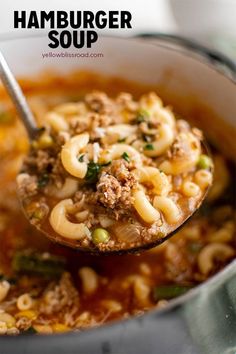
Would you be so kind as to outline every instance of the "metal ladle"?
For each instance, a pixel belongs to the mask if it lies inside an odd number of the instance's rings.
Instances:
[[[3,83],[5,88],[12,100],[15,106],[21,120],[25,127],[28,134],[30,141],[34,140],[37,136],[40,130],[37,126],[36,122],[32,113],[29,107],[25,97],[20,87],[10,69],[3,55],[0,50],[0,77]]]
[[[32,141],[37,138],[41,130],[37,125],[33,115],[29,107],[25,97],[20,87],[10,69],[4,57],[0,51],[0,77],[5,87],[15,106],[21,120],[25,127],[28,134],[29,140]],[[45,230],[40,229],[42,233],[46,235],[49,239],[57,243],[76,249],[88,252],[95,253],[102,253],[100,254],[109,253],[117,253],[121,254],[126,253],[137,252],[154,247],[161,244],[175,234],[189,219],[201,206],[206,196],[210,186],[206,190],[198,204],[196,208],[179,224],[174,228],[165,236],[149,243],[135,248],[123,249],[120,251],[114,250],[102,252],[97,249],[87,249],[83,248],[77,244],[73,241],[47,233]],[[209,149],[206,143],[207,142],[203,142],[203,147],[206,153],[209,155]]]

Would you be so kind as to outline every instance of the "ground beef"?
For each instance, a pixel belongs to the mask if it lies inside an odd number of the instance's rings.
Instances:
[[[184,120],[180,119],[179,118],[176,122],[176,128],[178,132],[187,132],[189,131],[189,127],[190,127],[188,122]]]
[[[104,172],[101,176],[99,181],[97,185],[97,192],[98,200],[106,207],[112,208],[113,209],[116,207],[117,203],[121,197],[122,189],[122,187],[120,183],[115,177]]]
[[[106,114],[99,114],[94,113],[90,115],[92,116],[91,117],[92,127],[91,125],[92,130],[99,127],[106,127],[112,124],[113,122],[113,120],[111,116]]]
[[[183,158],[185,156],[186,152],[185,153],[186,148],[185,143],[179,136],[177,136],[171,147],[167,152],[167,157],[170,158]]]
[[[31,327],[32,319],[30,319],[26,317],[21,317],[17,320],[16,325],[17,329],[21,330],[19,331],[24,331],[30,328]]]
[[[70,138],[70,134],[68,132],[62,131],[60,132],[56,135],[53,137],[55,141],[56,144],[61,148]]]
[[[89,107],[89,108],[95,112],[102,114],[111,114],[114,108],[114,105],[111,99],[103,92],[97,91],[93,91],[93,92],[86,95],[85,97],[85,101]]]
[[[38,181],[36,176],[30,176],[28,175],[22,179],[18,185],[18,190],[19,196],[23,199],[27,197],[31,197],[35,196],[38,192]]]
[[[107,207],[114,210],[115,218],[118,219],[121,214],[129,212],[127,210],[132,208],[133,202],[132,194],[131,190],[135,186],[137,182],[133,174],[129,169],[129,163],[124,160],[119,159],[114,161],[103,171],[97,184],[97,190],[96,194],[98,202]]]
[[[53,166],[55,159],[52,157],[50,155],[48,151],[44,150],[37,149],[32,151],[31,155],[26,158],[25,163],[26,163],[28,168],[32,168],[32,169],[36,168],[38,173],[40,174],[41,173],[48,169],[49,166]]]
[[[90,130],[91,128],[90,137],[93,140],[95,140],[100,138],[104,135],[102,134],[101,136],[101,130],[106,127],[113,124],[114,123],[113,120],[112,115],[104,114],[93,113],[90,115],[91,125]]]
[[[49,208],[45,201],[43,197],[39,202],[33,203],[34,204],[30,207],[29,205],[27,209],[29,216],[30,222],[34,225],[39,225],[45,220],[49,213]],[[30,209],[32,209],[31,213],[30,214]]]
[[[137,102],[134,101],[132,95],[128,93],[123,92],[119,94],[116,100],[118,104],[119,104],[123,107],[122,108],[126,109],[131,112],[136,112],[138,108],[138,106]]]
[[[150,118],[148,122],[141,122],[139,125],[139,130],[143,136],[145,135],[146,142],[150,142],[155,137],[158,135],[158,129],[160,125],[160,123],[155,121],[152,121]]]
[[[55,184],[57,188],[61,188],[65,180],[65,178],[67,175],[67,173],[64,168],[62,164],[60,154],[54,161],[54,162],[51,173],[50,172],[50,177]]]
[[[76,192],[74,197],[74,201],[78,206],[77,211],[81,210],[81,206],[78,205],[81,204],[84,206],[88,205],[92,205],[96,203],[97,201],[97,199],[95,195],[94,190],[92,187],[90,188],[86,185],[83,189],[82,185],[77,192]]]
[[[87,120],[75,117],[70,120],[70,128],[72,131],[73,135],[78,134],[84,133],[84,132],[88,131],[90,122],[89,116]]]
[[[75,307],[78,308],[79,304],[79,295],[77,289],[74,287],[71,276],[68,272],[63,273],[59,283],[51,283],[44,293],[40,301],[40,305],[39,310],[41,314],[50,315],[56,314],[58,313],[62,313],[63,311],[68,312],[68,309],[71,309]]]
[[[125,215],[132,214],[133,204],[132,189],[136,186],[137,182],[136,179],[132,173],[132,163],[129,163],[122,159],[119,160],[115,160],[108,166],[103,168],[96,185],[92,185],[89,189],[87,185],[80,188],[76,193],[73,199],[74,203],[73,207],[70,211],[70,213],[75,214],[82,210],[90,210],[89,216],[85,222],[88,227],[94,226],[98,223],[97,214],[107,214],[112,218],[119,220]]]

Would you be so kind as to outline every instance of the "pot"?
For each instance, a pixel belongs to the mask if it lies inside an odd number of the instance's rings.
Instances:
[[[236,156],[235,138],[236,122],[236,89],[235,76],[236,71],[234,63],[218,53],[213,53],[189,41],[185,42],[179,38],[161,35],[144,39],[127,39],[100,37],[97,43],[87,52],[102,53],[104,57],[90,58],[85,57],[75,58],[42,57],[42,53],[52,52],[48,47],[48,37],[44,34],[35,36],[2,39],[0,46],[15,75],[26,77],[35,76],[47,68],[52,68],[64,75],[76,69],[86,69],[110,76],[114,76],[158,87],[158,93],[184,116],[190,116],[196,124],[203,128],[208,136],[216,142],[231,157]],[[202,353],[213,354],[236,353],[236,261],[234,261],[222,271],[189,293],[171,301],[165,309],[153,310],[140,317],[116,322],[82,332],[43,336],[27,335],[0,338],[0,354],[17,353],[32,354],[92,353],[135,354],[197,354]],[[66,52],[77,53],[73,48]],[[62,50],[53,50],[58,53]]]

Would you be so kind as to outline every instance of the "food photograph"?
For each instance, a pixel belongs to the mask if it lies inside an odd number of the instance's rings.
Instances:
[[[110,2],[105,0],[33,2],[22,0],[19,4],[11,0],[0,4],[0,354],[236,354],[236,66],[236,27],[235,22],[236,2],[232,0],[159,0]]]

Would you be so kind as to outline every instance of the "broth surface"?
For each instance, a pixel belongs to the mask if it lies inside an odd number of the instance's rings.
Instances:
[[[89,256],[52,243],[45,238],[30,225],[23,215],[17,198],[15,178],[21,166],[23,158],[29,149],[25,132],[8,99],[2,94],[0,110],[0,273],[0,334],[16,334],[25,332],[50,333],[84,329],[102,324],[108,321],[139,315],[150,309],[166,306],[169,300],[189,290],[217,272],[235,257],[235,167],[219,152],[214,150],[215,177],[214,182],[207,200],[199,211],[173,238],[162,245],[138,255],[108,256]],[[40,125],[46,113],[56,105],[70,101],[75,102],[94,87],[115,96],[119,91],[127,91],[133,93],[136,99],[148,89],[139,87],[117,80],[111,80],[90,76],[81,84],[76,74],[72,80],[48,79],[37,84],[24,82],[23,86],[32,109]]]

